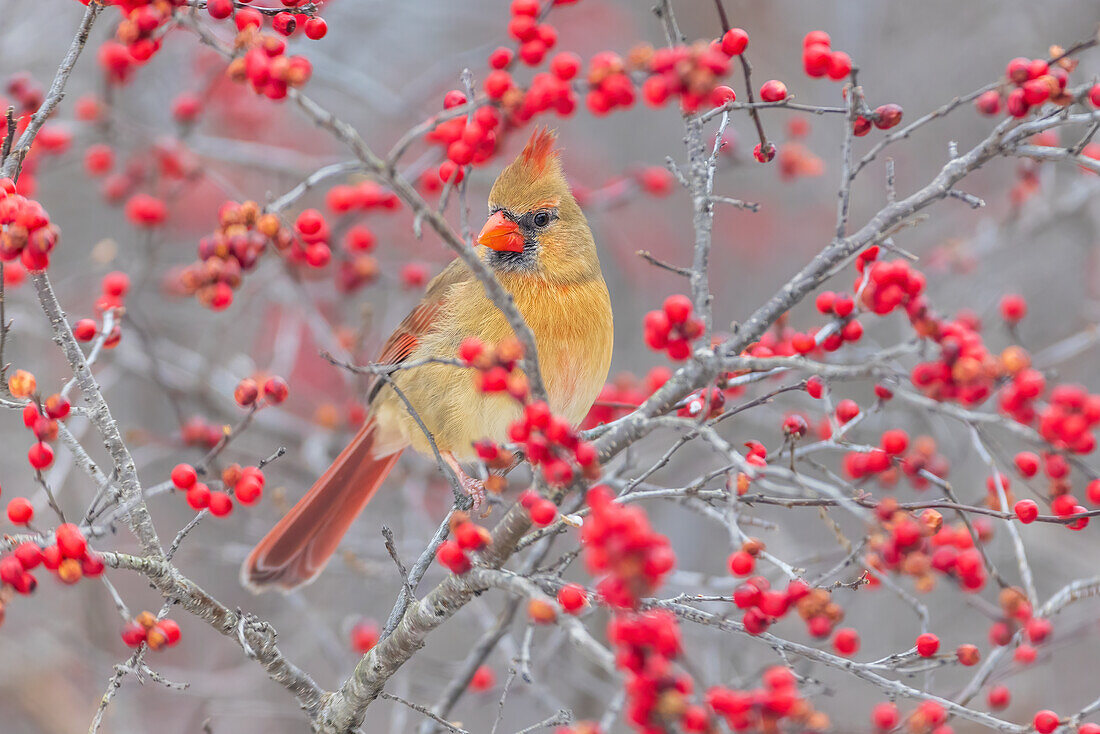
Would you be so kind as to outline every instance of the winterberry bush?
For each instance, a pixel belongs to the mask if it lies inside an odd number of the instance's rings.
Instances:
[[[13,7],[0,35],[0,407],[7,416],[0,453],[0,715],[5,733],[56,731],[596,732],[1100,732],[1095,515],[1099,514],[1096,195],[1100,192],[1100,44],[1085,8],[1050,9],[1052,26],[1006,36],[991,25],[974,28],[952,60],[897,64],[889,24],[843,11],[781,17],[745,4],[659,0],[650,13],[613,0],[515,0],[492,7],[281,0],[54,0],[49,9]],[[318,582],[284,597],[251,597],[236,582],[240,560],[366,420],[364,382],[402,368],[371,363],[379,345],[451,257],[468,258],[487,186],[536,126],[557,126],[571,183],[598,240],[619,326],[612,374],[587,418],[576,427],[547,404],[530,330],[489,269],[478,275],[517,333],[495,345],[467,338],[452,357],[476,388],[523,407],[503,442],[477,441],[488,498],[474,509],[448,466],[407,457]],[[401,18],[403,54],[374,52],[361,38]],[[917,27],[941,28],[936,13],[915,4],[904,12]]]

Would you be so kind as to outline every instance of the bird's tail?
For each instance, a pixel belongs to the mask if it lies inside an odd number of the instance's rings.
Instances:
[[[267,534],[250,553],[241,570],[241,583],[255,594],[273,587],[286,591],[311,581],[320,573],[354,520],[362,511],[390,472],[401,452],[397,451],[384,456],[375,456],[377,424],[371,417],[360,429],[351,442],[308,492]]]

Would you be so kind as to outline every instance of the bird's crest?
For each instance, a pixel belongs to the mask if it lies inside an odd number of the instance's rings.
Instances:
[[[539,128],[532,133],[525,147],[515,160],[502,171],[490,193],[490,204],[507,208],[518,215],[544,205],[544,202],[558,201],[569,194],[569,187],[562,173],[558,150],[555,146],[557,133],[547,128]]]
[[[556,139],[556,132],[548,128],[544,127],[535,129],[522,152],[521,157],[524,163],[531,171],[536,176],[542,173],[550,162],[558,157],[558,152],[554,146]]]

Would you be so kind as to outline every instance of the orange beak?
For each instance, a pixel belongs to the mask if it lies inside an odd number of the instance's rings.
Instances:
[[[496,212],[489,218],[478,236],[478,243],[498,251],[523,252],[525,242],[517,224],[506,217],[503,212]]]

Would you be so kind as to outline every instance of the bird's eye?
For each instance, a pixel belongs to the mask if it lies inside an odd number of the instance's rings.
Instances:
[[[534,224],[538,227],[544,227],[548,225],[550,221],[550,216],[547,212],[541,211],[536,213],[533,219]]]

